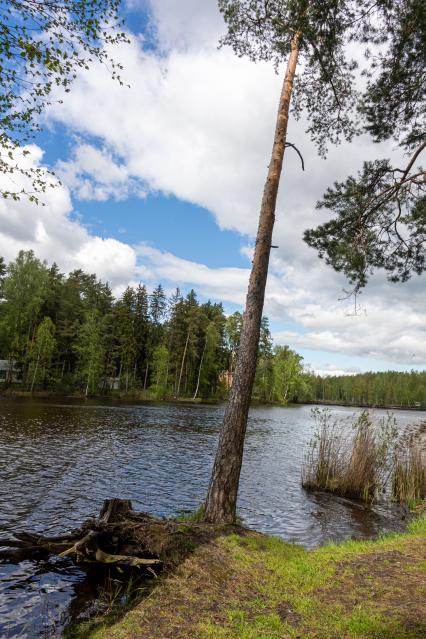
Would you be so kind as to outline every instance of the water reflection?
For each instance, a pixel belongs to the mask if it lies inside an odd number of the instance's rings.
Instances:
[[[103,404],[99,402],[38,402],[1,400],[0,405],[0,540],[15,530],[47,531],[52,534],[72,529],[84,519],[97,513],[104,498],[115,496],[132,499],[135,508],[166,516],[181,510],[192,510],[198,506],[206,492],[224,407],[211,406]],[[387,530],[402,529],[405,524],[400,509],[378,505],[368,509],[349,501],[322,494],[307,494],[300,486],[300,471],[306,445],[312,435],[313,423],[308,406],[287,408],[254,408],[250,415],[238,508],[247,526],[313,547],[327,540],[370,537]],[[61,626],[71,614],[75,615],[95,590],[93,579],[66,560],[55,559],[48,562],[22,562],[16,566],[0,565],[0,638],[36,638],[48,635],[49,628]],[[409,412],[398,412],[401,427],[421,418]],[[341,417],[349,417],[354,412],[340,407],[335,409]]]

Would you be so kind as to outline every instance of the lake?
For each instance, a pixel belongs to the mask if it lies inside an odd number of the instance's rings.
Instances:
[[[0,400],[0,540],[22,530],[55,534],[75,528],[85,519],[98,513],[104,499],[111,497],[130,498],[135,509],[162,516],[195,509],[205,497],[224,406],[171,404],[111,403],[99,401],[37,401],[4,399]],[[238,511],[245,525],[312,548],[329,540],[372,537],[382,532],[404,529],[405,519],[399,507],[379,504],[369,508],[347,500],[323,494],[307,494],[300,485],[300,474],[305,450],[315,428],[310,406],[254,407],[250,412],[240,490]],[[56,558],[46,561],[24,561],[17,565],[0,564],[0,639],[33,639],[52,636],[78,614],[94,594],[97,585],[93,576],[74,566],[69,560]],[[400,428],[424,420],[424,413],[395,411]],[[357,409],[332,407],[333,413],[348,421]],[[379,417],[387,412],[375,410]]]

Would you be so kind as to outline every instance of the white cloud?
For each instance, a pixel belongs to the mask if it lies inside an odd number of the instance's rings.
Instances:
[[[140,181],[131,178],[125,165],[116,163],[111,153],[104,149],[100,149],[89,144],[80,143],[74,148],[73,157],[67,161],[59,160],[55,167],[55,172],[59,177],[79,200],[90,200],[105,201],[112,198],[118,201],[127,199],[131,194],[143,198],[147,195]]]
[[[80,221],[71,219],[72,207],[67,187],[59,185],[42,196],[45,206],[37,206],[23,199],[19,203],[0,199],[0,253],[8,260],[12,260],[20,249],[33,249],[40,258],[55,261],[65,270],[79,268],[95,273],[105,281],[109,281],[118,295],[128,283],[136,283],[141,280],[151,284],[161,281],[166,284],[186,288],[194,286],[203,296],[243,305],[249,274],[249,268],[211,268],[144,244],[132,247],[114,238],[103,238],[91,235]],[[424,321],[424,296],[399,298],[398,288],[382,282],[381,295],[377,296],[377,286],[363,304],[364,312],[353,315],[350,301],[344,304],[332,300],[332,291],[336,290],[337,281],[327,287],[328,268],[318,261],[299,271],[289,269],[280,257],[273,259],[271,273],[268,281],[265,311],[272,319],[281,320],[300,328],[275,332],[276,343],[288,343],[294,348],[320,349],[324,351],[350,355],[355,353],[368,358],[387,359],[391,362],[418,365],[426,363],[426,340]],[[42,167],[42,151],[33,146],[30,158],[26,162]],[[4,186],[6,176],[2,176],[0,186]],[[317,285],[316,296],[312,292]]]
[[[274,336],[278,343],[286,343],[298,348],[316,349],[336,353],[386,360],[396,363],[400,362],[407,365],[420,366],[426,364],[426,339],[424,321],[424,313],[415,313],[411,307],[400,304],[398,308],[390,312],[381,300],[375,300],[368,313],[361,315],[345,315],[337,305],[331,308],[312,307],[310,313],[303,309],[293,309],[293,321],[304,328],[306,332],[288,331],[277,332]]]
[[[96,273],[99,277],[115,286],[130,278],[134,274],[136,266],[136,253],[129,245],[112,238],[102,238],[90,235],[86,228],[78,221],[70,218],[73,209],[68,189],[57,182],[55,188],[47,189],[40,199],[43,206],[32,203],[24,196],[19,202],[0,199],[0,254],[8,261],[13,260],[20,250],[34,250],[38,258],[57,262],[61,268],[68,271],[77,268]],[[43,151],[34,145],[30,147],[31,154],[25,160],[28,167],[43,167],[42,161]],[[19,188],[30,190],[29,180],[20,175],[15,175]],[[7,188],[9,179],[8,175],[0,175],[0,187]]]
[[[164,49],[188,49],[203,48],[216,44],[219,37],[225,31],[223,22],[218,9],[217,2],[207,2],[203,0],[179,0],[150,0],[149,4],[154,18],[153,22],[160,46]],[[147,6],[147,2],[143,0],[130,0],[133,8],[142,8]]]
[[[323,377],[337,376],[348,375],[356,375],[362,372],[358,369],[344,368],[339,368],[333,365],[330,365],[323,368],[317,368],[314,370],[315,374],[319,375]]]
[[[276,101],[280,88],[280,80],[268,64],[252,65],[249,61],[236,58],[229,50],[218,51],[213,47],[205,49],[173,50],[164,58],[143,51],[139,41],[134,37],[131,44],[120,48],[114,53],[124,65],[124,76],[131,88],[121,87],[113,83],[105,68],[94,67],[81,75],[63,104],[52,107],[49,114],[52,119],[59,120],[80,134],[86,133],[102,140],[131,178],[142,181],[149,189],[173,194],[177,197],[200,205],[212,211],[220,227],[247,233],[255,233],[258,206],[274,123]]]

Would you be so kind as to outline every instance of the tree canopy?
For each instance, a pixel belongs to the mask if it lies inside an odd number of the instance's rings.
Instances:
[[[48,183],[45,170],[35,167],[27,168],[22,156],[29,153],[23,146],[28,143],[39,128],[39,115],[50,103],[54,89],[59,86],[67,93],[80,68],[85,70],[95,60],[107,65],[113,78],[120,81],[121,66],[113,60],[108,51],[108,46],[127,40],[119,14],[120,0],[58,0],[54,2],[31,0],[0,0],[0,171],[7,175],[18,173],[29,179],[32,188],[26,193],[32,201],[37,201],[37,194],[45,190]],[[17,199],[25,192],[16,186],[11,178],[10,187],[0,189],[0,196]]]
[[[309,121],[307,130],[323,156],[326,152],[328,143],[336,144],[343,138],[350,140],[357,131],[356,106],[359,98],[354,75],[357,63],[348,52],[347,42],[351,40],[362,40],[364,33],[371,29],[369,11],[372,3],[366,0],[353,1],[327,0],[320,2],[310,2],[306,0],[219,0],[219,6],[227,23],[228,31],[221,41],[222,45],[230,45],[238,56],[247,56],[254,61],[263,60],[272,61],[276,68],[289,56],[295,33],[298,37],[299,67],[294,83],[292,99],[293,115],[299,119],[304,111]]]
[[[371,65],[363,72],[367,77],[366,87],[361,97],[358,109],[363,123],[362,130],[370,134],[376,142],[395,140],[402,154],[409,156],[397,166],[389,158],[366,161],[356,177],[352,176],[328,189],[317,207],[327,209],[333,213],[333,218],[316,228],[306,231],[305,240],[334,268],[345,273],[357,291],[366,284],[369,276],[377,268],[385,268],[391,281],[406,281],[412,274],[421,274],[426,268],[426,174],[420,163],[422,154],[426,148],[426,73],[425,69],[426,49],[426,6],[421,0],[402,0],[375,3],[376,23],[365,35],[376,47],[376,53],[366,52]]]

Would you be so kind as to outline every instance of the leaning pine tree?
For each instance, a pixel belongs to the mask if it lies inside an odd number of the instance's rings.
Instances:
[[[232,387],[227,405],[205,505],[204,518],[207,523],[235,522],[237,496],[248,413],[255,374],[258,345],[278,191],[286,146],[296,146],[286,140],[291,103],[293,115],[297,118],[305,111],[309,122],[308,131],[323,157],[326,153],[328,143],[338,143],[342,137],[349,140],[356,132],[355,106],[358,100],[353,73],[357,64],[347,56],[347,45],[352,39],[360,42],[368,40],[367,20],[370,25],[383,3],[359,0],[353,2],[336,0],[219,0],[219,6],[228,27],[227,35],[222,39],[222,44],[231,46],[237,55],[250,57],[253,61],[270,60],[277,67],[286,60],[287,64],[279,104],[273,147],[261,205],[253,264],[250,277],[239,352]]]

